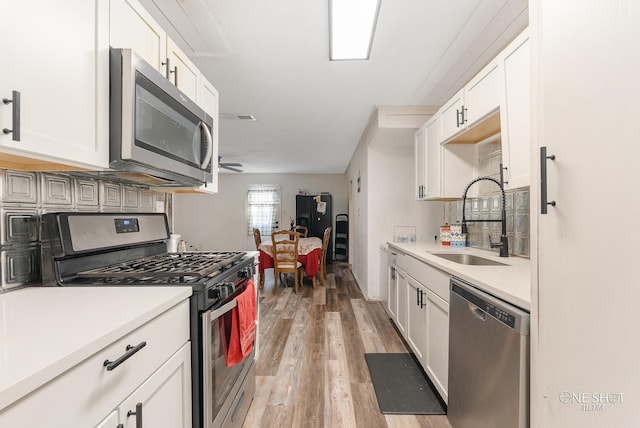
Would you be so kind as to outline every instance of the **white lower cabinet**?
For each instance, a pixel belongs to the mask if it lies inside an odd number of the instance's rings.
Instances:
[[[0,412],[0,426],[39,428],[91,427],[110,428],[136,428],[136,416],[128,412],[136,412],[136,405],[140,403],[144,417],[142,428],[191,428],[191,390],[189,324],[189,301],[185,300],[141,326],[125,334],[119,339],[105,346],[73,367]]]
[[[408,288],[408,316],[407,333],[406,337],[408,342],[419,361],[424,362],[428,344],[426,331],[427,327],[427,311],[425,307],[425,296],[427,289],[413,278],[409,277],[407,282]]]
[[[389,262],[389,289],[388,310],[392,319],[445,402],[448,396],[449,322],[449,287],[450,275],[408,255],[399,253],[395,248],[390,248],[390,252],[399,254],[396,263]],[[394,304],[394,294],[397,298]]]
[[[408,317],[408,308],[407,304],[408,290],[408,284],[407,275],[402,269],[396,269],[397,283],[397,316],[395,320],[397,327],[402,334],[406,337],[406,329]]]
[[[123,428],[138,428],[137,422],[138,418],[142,418],[141,428],[165,427],[178,428],[191,428],[191,382],[190,345],[188,342],[119,406],[119,422],[123,424]],[[116,428],[115,424],[110,428]]]
[[[445,402],[447,402],[448,390],[448,366],[449,344],[449,303],[444,300],[427,288],[424,298],[426,319],[425,323],[426,327],[426,350],[424,358],[424,367],[426,372],[435,386],[438,390]]]
[[[388,268],[388,288],[387,305],[386,309],[391,319],[395,321],[397,317],[398,294],[397,279],[397,269],[395,265],[390,264]]]

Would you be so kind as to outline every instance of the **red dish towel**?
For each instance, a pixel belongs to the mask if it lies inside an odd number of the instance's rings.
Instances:
[[[248,280],[245,291],[236,298],[237,306],[232,309],[231,329],[226,361],[227,368],[241,362],[251,351],[255,335],[256,307],[256,301],[255,286],[253,280]]]

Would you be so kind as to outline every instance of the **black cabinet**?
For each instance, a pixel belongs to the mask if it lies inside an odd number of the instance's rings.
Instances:
[[[317,237],[323,240],[324,230],[328,227],[333,227],[332,206],[332,197],[330,193],[322,193],[315,195],[296,195],[296,224],[307,227],[308,229],[308,237]],[[326,259],[327,263],[331,263],[333,259],[332,242],[331,237],[327,249],[327,255]]]
[[[335,242],[335,260],[344,261],[348,261],[348,235],[349,231],[348,216],[347,214],[338,214],[336,215]]]

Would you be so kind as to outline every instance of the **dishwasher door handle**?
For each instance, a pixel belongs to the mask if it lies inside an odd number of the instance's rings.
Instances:
[[[468,303],[468,307],[475,317],[482,321],[486,321],[486,312],[482,311],[479,307],[469,302]]]

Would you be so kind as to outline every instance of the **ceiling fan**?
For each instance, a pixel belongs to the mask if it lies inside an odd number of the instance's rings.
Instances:
[[[241,163],[227,162],[222,162],[221,160],[221,156],[219,156],[218,159],[218,167],[221,168],[240,173],[244,172],[240,168],[244,167]]]

